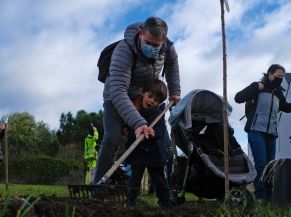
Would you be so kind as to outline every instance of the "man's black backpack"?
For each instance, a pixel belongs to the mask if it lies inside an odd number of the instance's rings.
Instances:
[[[104,83],[109,74],[109,68],[112,54],[115,48],[120,41],[121,40],[119,40],[105,47],[102,51],[99,58],[97,63],[97,67],[99,68],[98,80]]]
[[[117,45],[121,40],[119,40],[107,46],[102,50],[99,58],[97,64],[97,66],[99,70],[98,76],[98,80],[103,83],[105,83],[106,78],[109,76],[109,70],[111,59],[112,54],[114,50]],[[168,39],[166,39],[167,47],[168,48],[165,52],[165,54],[166,56],[168,51],[169,53],[169,48],[172,46],[173,42],[172,42]],[[133,50],[132,51],[134,55],[134,69],[137,57]],[[165,67],[164,66],[162,75],[164,76],[164,71]]]

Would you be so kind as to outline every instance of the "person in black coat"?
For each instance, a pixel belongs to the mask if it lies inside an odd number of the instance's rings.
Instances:
[[[156,188],[156,194],[158,198],[158,202],[161,207],[166,207],[170,206],[170,190],[166,179],[166,175],[164,169],[168,158],[166,150],[168,139],[168,135],[164,117],[164,115],[156,124],[153,128],[149,128],[148,133],[149,137],[144,139],[127,158],[126,163],[130,164],[132,172],[128,182],[128,191],[127,200],[124,207],[126,207],[135,205],[136,199],[140,192],[140,184],[146,167],[150,176],[150,177]],[[164,104],[160,105],[167,97],[167,87],[161,80],[156,80],[152,83],[144,86],[142,92],[142,96],[137,98],[134,102],[134,104],[146,121],[150,123],[163,111],[165,106]],[[136,137],[133,129],[130,129],[126,146],[128,147],[135,141]]]
[[[255,193],[258,202],[262,203],[271,198],[272,194],[272,187],[269,183],[262,181],[261,176],[266,165],[275,158],[276,146],[276,138],[278,137],[277,130],[278,123],[277,121],[279,112],[281,111],[289,113],[291,112],[291,103],[286,102],[286,100],[283,94],[284,89],[281,86],[282,81],[285,74],[285,68],[278,64],[272,64],[269,68],[261,81],[252,83],[235,95],[235,101],[238,103],[246,103],[246,112],[247,121],[245,126],[245,130],[248,135],[248,140],[254,159],[257,175],[254,181]]]

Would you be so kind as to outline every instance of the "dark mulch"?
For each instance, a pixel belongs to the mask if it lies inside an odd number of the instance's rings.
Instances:
[[[162,209],[158,207],[150,207],[146,206],[142,208],[124,208],[122,203],[118,202],[105,202],[100,200],[82,199],[77,199],[66,197],[44,197],[29,211],[28,217],[98,217],[146,217],[144,216],[157,217],[204,217],[213,216],[216,211],[217,207],[216,203],[205,202],[203,203],[187,202],[181,205],[171,207],[173,208]],[[10,217],[15,217],[17,211],[23,203],[23,200],[19,198],[13,198],[8,207],[9,211],[7,211],[5,216]]]

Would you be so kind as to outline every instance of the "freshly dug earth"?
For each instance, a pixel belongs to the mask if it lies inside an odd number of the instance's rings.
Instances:
[[[205,202],[201,203],[191,202],[187,202],[181,205],[172,207],[173,208],[162,209],[158,207],[152,207],[146,206],[135,208],[124,208],[122,203],[118,202],[105,202],[100,200],[82,199],[77,199],[65,197],[44,197],[39,201],[37,202],[29,212],[28,217],[65,217],[63,216],[86,217],[90,216],[93,217],[142,217],[148,216],[153,217],[204,217],[212,216],[215,214],[217,207],[217,203]],[[17,212],[23,203],[23,200],[17,198],[13,198],[9,205],[5,216],[10,217],[15,217]]]

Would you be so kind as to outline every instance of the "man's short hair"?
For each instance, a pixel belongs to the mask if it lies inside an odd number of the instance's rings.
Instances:
[[[162,35],[165,39],[166,38],[168,30],[168,27],[165,21],[160,18],[156,17],[148,17],[144,23],[143,30],[144,34],[147,30],[148,31],[155,37],[158,37]]]
[[[156,79],[152,81],[147,83],[143,86],[142,91],[143,93],[148,92],[152,93],[158,100],[159,103],[161,103],[165,100],[167,99],[167,94],[168,90],[166,84],[162,81],[158,79]]]

